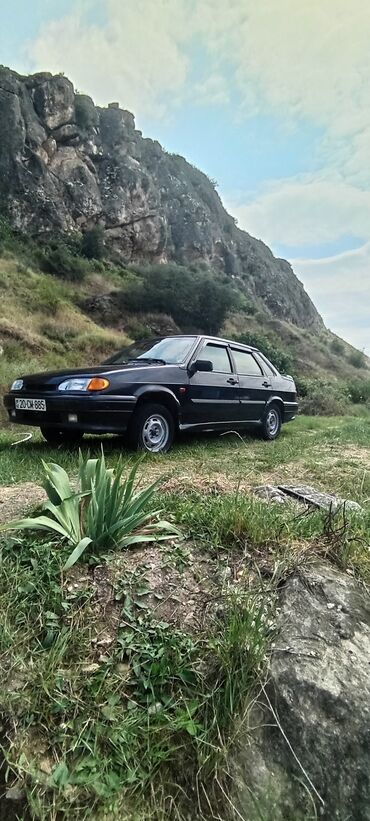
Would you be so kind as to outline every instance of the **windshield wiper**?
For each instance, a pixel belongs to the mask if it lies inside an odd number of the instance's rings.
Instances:
[[[128,360],[131,362],[148,362],[156,364],[166,365],[167,364],[165,360],[159,358],[145,357],[139,357],[134,359]]]

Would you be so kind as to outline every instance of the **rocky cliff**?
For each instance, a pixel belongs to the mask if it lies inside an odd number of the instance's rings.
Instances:
[[[7,68],[0,67],[0,207],[17,229],[40,237],[57,232],[84,232],[98,223],[104,229],[105,243],[125,262],[144,260],[153,262],[174,260],[181,263],[202,261],[238,279],[250,298],[273,316],[313,330],[323,327],[320,316],[287,262],[275,258],[267,246],[238,229],[233,218],[226,212],[212,182],[183,158],[166,153],[157,141],[146,138],[136,129],[133,115],[112,102],[107,108],[97,108],[90,97],[75,93],[72,83],[65,76],[42,73],[23,77]]]

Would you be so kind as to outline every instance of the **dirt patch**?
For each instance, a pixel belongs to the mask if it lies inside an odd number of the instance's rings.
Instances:
[[[45,492],[43,488],[30,482],[18,484],[10,486],[0,487],[0,522],[3,523],[10,521],[15,518],[24,513],[31,508],[34,508],[45,500]]]
[[[146,611],[157,620],[188,631],[192,633],[202,631],[218,603],[220,592],[230,571],[210,555],[193,546],[175,542],[164,545],[150,545],[111,556],[106,563],[90,569],[77,566],[67,575],[65,583],[69,592],[88,589],[92,591],[92,604],[95,616],[92,640],[98,660],[114,643],[118,627],[125,623],[125,610],[129,616],[130,611]]]

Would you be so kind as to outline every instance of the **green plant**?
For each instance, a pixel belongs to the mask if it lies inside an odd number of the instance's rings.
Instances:
[[[350,353],[350,354],[348,358],[349,363],[354,367],[359,369],[361,368],[365,368],[366,366],[366,362],[364,353],[362,351],[354,350]]]
[[[84,279],[89,269],[87,260],[78,256],[63,242],[58,242],[51,246],[47,246],[39,252],[39,261],[43,270],[63,279],[74,281],[80,281]]]
[[[100,260],[104,257],[104,231],[101,225],[96,225],[85,232],[82,239],[81,249],[83,256],[89,259]]]
[[[222,325],[228,311],[240,305],[240,294],[227,279],[214,271],[190,268],[170,263],[135,268],[136,277],[127,282],[125,289],[121,295],[122,307],[134,312],[157,312],[170,314],[182,329],[196,328],[208,333],[217,333]]]
[[[343,343],[340,339],[336,338],[335,338],[331,341],[330,346],[331,350],[335,355],[339,356],[343,356],[345,352],[345,349]]]
[[[338,416],[349,412],[350,397],[348,387],[343,383],[335,383],[320,379],[303,380],[299,381],[297,388],[301,397],[300,406],[300,412],[308,415]]]
[[[59,535],[74,547],[64,566],[65,571],[78,561],[87,548],[94,550],[118,548],[125,548],[138,543],[163,540],[180,535],[178,529],[170,523],[159,519],[160,510],[150,510],[160,480],[139,491],[135,482],[139,461],[133,466],[124,482],[122,482],[123,466],[121,459],[117,464],[115,471],[106,467],[103,449],[99,459],[84,458],[80,455],[77,491],[73,489],[66,471],[60,465],[43,463],[44,471],[43,485],[48,495],[48,501],[43,504],[42,515],[10,522],[1,528],[8,530],[41,530]]]
[[[356,404],[364,404],[370,400],[370,380],[363,380],[357,379],[348,383],[348,388],[349,396],[352,402]]]

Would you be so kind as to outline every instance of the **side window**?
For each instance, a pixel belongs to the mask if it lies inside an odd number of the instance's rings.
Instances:
[[[225,347],[224,347],[207,343],[201,353],[201,358],[212,362],[213,366],[213,371],[218,372],[227,373],[231,373],[231,365],[227,350]]]
[[[248,375],[259,376],[263,375],[262,371],[258,363],[252,354],[248,352],[232,349],[232,353],[235,361],[237,372],[239,374]]]
[[[273,365],[263,354],[259,353],[258,357],[262,360],[264,364],[273,375],[275,376],[279,375],[277,370]]]

